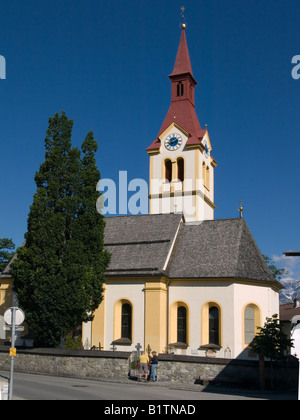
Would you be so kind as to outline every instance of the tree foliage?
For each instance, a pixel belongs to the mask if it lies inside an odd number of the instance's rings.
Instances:
[[[288,271],[287,270],[282,268],[278,268],[275,263],[270,257],[263,255],[264,258],[274,278],[278,281],[279,281],[283,278],[282,277],[287,275],[288,273]]]
[[[61,339],[83,322],[91,320],[102,299],[104,272],[109,262],[109,254],[104,250],[103,243],[105,221],[102,216],[96,212],[96,202],[99,195],[95,188],[101,176],[96,166],[95,155],[98,145],[90,131],[82,145],[83,158],[79,149],[71,146],[71,138],[73,123],[63,112],[49,119],[49,125],[45,142],[45,159],[35,177],[37,189],[33,199],[28,218],[28,229],[26,235],[26,245],[18,250],[18,257],[13,267],[14,286],[20,305],[25,312],[27,322],[36,335],[38,345],[54,347],[58,345]]]
[[[14,254],[15,245],[11,239],[5,238],[0,238],[0,273],[3,271],[13,256]]]
[[[292,340],[289,339],[286,334],[283,333],[277,314],[273,314],[272,318],[267,318],[264,327],[259,327],[259,333],[255,337],[253,341],[250,346],[255,353],[259,354],[265,358],[269,359],[273,361],[283,360],[287,351],[293,346]]]

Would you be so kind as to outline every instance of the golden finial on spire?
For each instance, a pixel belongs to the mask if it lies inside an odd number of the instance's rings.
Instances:
[[[240,218],[244,217],[243,216],[243,210],[244,210],[242,206],[242,201],[240,201],[240,206],[238,210],[239,210],[240,214]]]
[[[181,23],[181,28],[184,29],[186,28],[186,21],[184,11],[185,11],[185,7],[183,5],[181,8],[181,16],[183,20],[182,25]]]

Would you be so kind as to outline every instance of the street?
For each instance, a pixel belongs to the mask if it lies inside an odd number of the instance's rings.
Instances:
[[[107,400],[115,401],[122,400],[159,401],[168,400],[172,401],[229,400],[290,399],[291,394],[281,395],[266,394],[262,396],[257,392],[230,390],[213,390],[213,392],[209,392],[205,390],[200,386],[190,385],[182,386],[177,384],[141,383],[134,382],[118,383],[94,381],[88,380],[67,378],[15,373],[14,378],[14,385],[13,400]],[[9,377],[8,372],[0,372],[1,377]]]

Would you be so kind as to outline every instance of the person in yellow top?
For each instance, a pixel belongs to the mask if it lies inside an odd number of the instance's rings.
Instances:
[[[147,381],[149,371],[148,369],[149,357],[144,353],[146,352],[142,351],[140,356],[139,359],[139,366],[140,364],[139,373],[139,380],[141,380],[142,373],[144,372],[145,376],[145,381]]]

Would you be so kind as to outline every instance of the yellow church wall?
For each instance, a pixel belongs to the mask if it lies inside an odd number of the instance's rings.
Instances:
[[[2,278],[4,279],[0,279],[0,315],[2,315],[3,317],[4,312],[10,307],[12,306],[12,291],[13,279],[9,278]]]
[[[13,306],[16,306],[15,299],[13,299],[13,278],[11,277],[2,277],[4,278],[0,278],[0,315],[3,316],[6,310]],[[29,331],[28,326],[26,323],[26,319],[24,323],[23,322],[24,331],[17,334],[17,337],[25,336]],[[10,332],[7,332],[6,337],[7,341],[11,339],[10,334]],[[20,345],[21,343],[17,341],[17,344]]]
[[[168,281],[162,279],[160,280],[146,281],[144,290],[145,294],[145,349],[150,344],[151,349],[160,352],[165,352],[167,347],[167,310],[168,294],[167,285]]]
[[[232,311],[233,291],[232,281],[228,279],[224,280],[212,279],[178,279],[170,281],[169,292],[170,330],[169,343],[177,342],[177,309],[181,304],[181,302],[185,303],[187,309],[187,340],[188,348],[183,351],[183,354],[190,354],[204,356],[206,352],[198,350],[200,346],[209,344],[209,309],[215,305],[219,310],[219,343],[222,347],[226,339],[226,334],[232,335],[232,326],[230,325],[232,318],[232,314],[227,312]],[[228,308],[226,315],[229,319],[225,323],[224,316],[224,308]],[[180,354],[181,350],[177,350],[177,354]]]
[[[149,192],[148,199],[151,195],[152,191],[152,187],[153,171],[153,156],[150,155],[149,160]],[[149,200],[149,214],[152,214],[152,203],[150,199]]]
[[[278,291],[263,283],[238,279],[222,279],[183,279],[171,280],[169,288],[169,343],[177,342],[177,308],[183,304],[187,309],[187,340],[188,348],[182,351],[178,349],[177,354],[197,354],[202,357],[206,354],[198,348],[209,343],[209,309],[215,305],[219,311],[219,343],[222,348],[217,353],[217,357],[225,357],[225,349],[229,347],[233,358],[242,357],[247,358],[248,351],[244,354],[248,347],[245,343],[245,310],[249,305],[254,311],[255,333],[258,327],[263,325],[267,317],[279,312],[279,298]]]
[[[90,336],[91,347],[94,345],[98,347],[100,343],[104,349],[109,350],[112,342],[121,338],[121,317],[122,305],[128,302],[132,308],[132,346],[127,346],[117,345],[117,350],[126,351],[134,350],[138,341],[144,349],[149,345],[151,349],[160,352],[165,352],[167,347],[167,339],[168,323],[167,319],[168,315],[167,311],[168,293],[167,288],[168,280],[164,279],[131,279],[121,278],[107,281],[103,300],[99,307],[95,312],[92,324],[84,324],[84,333],[83,342]]]
[[[180,306],[186,307],[187,322],[186,327],[187,349],[177,349],[176,354],[188,354],[204,356],[205,350],[199,350],[200,346],[209,344],[209,309],[215,305],[219,311],[219,343],[222,348],[217,353],[217,357],[225,357],[225,349],[229,347],[233,358],[242,357],[247,359],[248,351],[248,346],[245,342],[245,310],[249,305],[254,311],[254,321],[256,332],[258,326],[262,326],[267,318],[279,312],[279,300],[278,291],[269,285],[262,283],[240,279],[181,279],[171,280],[164,278],[145,278],[127,279],[108,280],[103,301],[96,312],[91,328],[91,344],[98,347],[100,342],[106,351],[110,349],[112,341],[121,338],[121,309],[123,303],[129,303],[132,307],[132,344],[128,346],[117,345],[117,350],[124,351],[132,351],[139,342],[145,350],[149,344],[151,349],[161,353],[165,353],[170,343],[177,343],[177,311]]]
[[[248,284],[244,282],[235,283],[234,288],[234,310],[235,318],[234,316],[235,343],[236,351],[234,357],[238,357],[248,346],[245,342],[245,325],[244,318],[246,306],[251,306],[254,310],[256,332],[258,326],[263,326],[267,317],[270,317],[274,314],[279,314],[279,292],[272,287],[263,283],[256,282],[256,285],[252,282]]]
[[[121,338],[121,312],[122,304],[129,303],[132,309],[132,345],[117,345],[117,350],[124,351],[129,351],[134,350],[137,343],[144,343],[145,331],[145,306],[144,291],[146,279],[142,278],[131,278],[126,277],[122,278],[106,279],[105,306],[105,312],[104,317],[99,316],[102,322],[102,329],[105,333],[104,346],[106,350],[110,350],[112,342]]]
[[[94,317],[94,319],[91,325],[91,346],[102,347],[104,347],[105,339],[105,316],[106,304],[105,300],[106,294],[106,285],[104,285],[103,290],[104,288],[103,295],[103,299],[99,307],[95,312]]]

